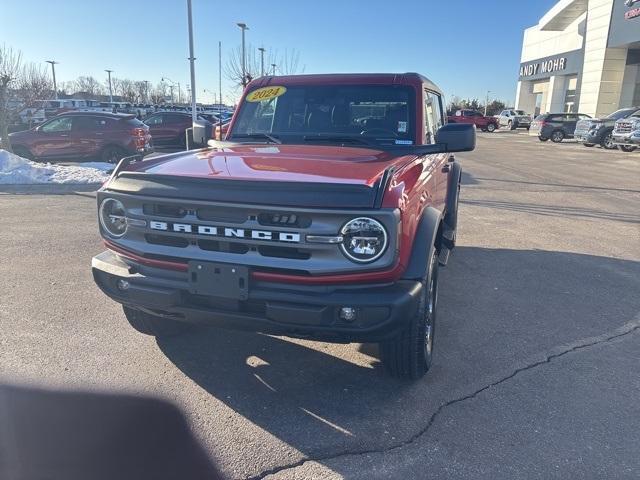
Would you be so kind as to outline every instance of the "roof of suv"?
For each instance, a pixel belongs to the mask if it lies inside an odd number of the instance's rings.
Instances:
[[[420,88],[424,85],[429,89],[442,95],[442,91],[432,82],[427,78],[420,74],[413,72],[406,73],[360,73],[338,74],[317,74],[274,76],[268,76],[257,78],[250,83],[247,87],[260,87],[272,84],[294,85],[343,84],[360,84],[364,85],[368,84],[391,85],[409,85]]]
[[[135,118],[135,115],[132,114],[120,113],[103,112],[95,111],[97,112],[91,111],[71,111],[67,112],[63,112],[57,116],[88,116],[86,115],[94,116],[98,116],[107,117],[115,119],[128,119]]]

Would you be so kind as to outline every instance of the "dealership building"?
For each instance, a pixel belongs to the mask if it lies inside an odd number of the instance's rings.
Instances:
[[[551,112],[577,112],[595,116],[604,116],[620,108],[640,104],[640,0],[561,0],[542,17],[538,24],[525,30],[523,42],[515,107],[535,114]]]

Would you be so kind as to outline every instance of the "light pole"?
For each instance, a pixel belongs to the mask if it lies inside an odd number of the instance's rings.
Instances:
[[[275,77],[276,69],[276,64],[274,63],[271,64],[272,70],[272,75],[274,75]]]
[[[192,11],[192,0],[187,0],[188,20],[189,42],[189,53],[191,84],[191,95],[192,117],[192,122],[195,122],[197,119],[196,106],[196,94],[195,71],[195,61],[193,41]]]
[[[261,58],[261,76],[264,76],[264,58],[265,48],[263,47],[258,48],[259,52],[260,50]]]
[[[237,26],[241,28],[242,32],[242,53],[241,51],[242,59],[241,63],[242,65],[242,84],[245,88],[247,83],[246,80],[246,66],[245,43],[245,31],[249,29],[245,23],[237,23]]]
[[[53,85],[54,91],[55,99],[58,99],[58,94],[56,81],[55,70],[55,64],[58,64],[59,62],[52,60],[48,60],[45,62],[51,64],[52,70]]]
[[[144,80],[145,86],[145,103],[150,103],[149,100],[149,83],[151,83],[147,80]]]
[[[105,72],[109,73],[108,74],[109,91],[110,99],[110,103],[114,102],[113,101],[111,77],[111,72],[112,74],[113,70],[106,69]]]
[[[487,91],[485,105],[484,112],[484,116],[488,115],[487,114],[487,110],[489,99],[489,95],[491,92],[492,91]]]
[[[222,67],[221,66],[221,60],[222,56],[221,51],[221,41],[219,41],[219,92],[219,97],[220,109],[221,111],[222,99],[222,88],[221,71]]]
[[[178,88],[178,99],[180,104],[180,86],[179,82],[177,83],[170,79],[166,77],[162,77],[160,82],[164,82],[167,81],[170,83],[169,88],[170,86],[171,101],[172,105],[174,103],[173,90],[173,89],[177,84]]]

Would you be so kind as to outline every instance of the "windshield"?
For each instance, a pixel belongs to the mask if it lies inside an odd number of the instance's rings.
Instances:
[[[621,109],[612,113],[605,118],[609,119],[616,120],[628,117],[629,116],[636,111],[633,109],[625,108],[627,109]]]
[[[248,137],[260,138],[265,141],[265,134],[277,138],[283,143],[301,143],[321,140],[330,143],[343,144],[347,139],[350,143],[381,144],[412,144],[415,137],[414,93],[412,88],[405,86],[329,85],[305,85],[301,86],[276,86],[257,89],[249,93],[242,105],[230,139]]]

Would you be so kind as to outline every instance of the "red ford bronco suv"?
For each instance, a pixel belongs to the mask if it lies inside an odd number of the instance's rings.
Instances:
[[[455,242],[461,168],[450,153],[475,149],[475,125],[446,123],[442,91],[426,78],[415,73],[398,74],[344,74],[262,77],[248,84],[224,141],[210,141],[209,148],[171,154],[143,161],[123,160],[97,195],[100,232],[108,249],[92,259],[94,281],[109,297],[122,304],[131,326],[143,333],[157,336],[174,335],[197,323],[334,342],[379,342],[383,362],[392,375],[418,379],[431,365],[438,289],[438,265],[445,265]]]

